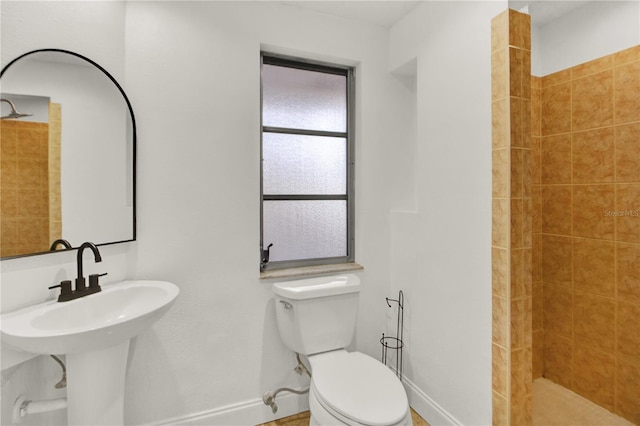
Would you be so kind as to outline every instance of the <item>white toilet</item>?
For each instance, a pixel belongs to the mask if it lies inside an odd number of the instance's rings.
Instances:
[[[306,279],[275,283],[273,287],[279,333],[285,345],[297,353],[306,355],[311,366],[312,375],[309,396],[311,416],[310,424],[323,426],[334,425],[411,426],[412,422],[407,396],[400,381],[392,371],[376,359],[359,352],[347,352],[344,348],[352,342],[355,330],[360,286],[360,279],[351,273],[346,275]]]

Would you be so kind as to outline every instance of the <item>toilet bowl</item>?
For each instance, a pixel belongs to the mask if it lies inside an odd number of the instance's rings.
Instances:
[[[344,349],[352,342],[355,331],[360,283],[359,278],[352,274],[315,278],[275,283],[272,288],[276,296],[276,315],[280,336],[287,347],[300,354],[306,355],[311,368],[311,379],[309,397],[311,416],[310,424],[318,426],[338,425],[399,426],[412,426],[412,421],[407,397],[401,382],[393,372],[383,364],[370,356],[359,352],[349,352]]]
[[[310,425],[334,425],[332,424],[382,426],[411,425],[411,417],[406,394],[401,383],[391,370],[378,361],[363,353],[337,350],[308,357],[312,372],[312,379],[309,400],[312,418]]]

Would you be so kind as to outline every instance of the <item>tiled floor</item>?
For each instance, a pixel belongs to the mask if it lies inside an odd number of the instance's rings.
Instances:
[[[576,426],[595,425],[618,426],[633,426],[633,424],[569,390],[545,379],[535,379],[533,386],[533,426]]]
[[[308,426],[309,424],[310,413],[308,411],[301,413],[295,415],[260,425],[258,426]],[[416,413],[411,409],[412,414],[413,426],[429,426],[429,424]]]

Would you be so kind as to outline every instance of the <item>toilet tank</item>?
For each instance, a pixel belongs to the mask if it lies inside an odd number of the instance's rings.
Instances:
[[[275,295],[275,305],[278,328],[281,338],[287,347],[300,354],[309,355],[327,351],[345,348],[352,342],[355,331],[360,285],[360,279],[351,273],[343,275],[313,278],[274,283],[272,288]]]

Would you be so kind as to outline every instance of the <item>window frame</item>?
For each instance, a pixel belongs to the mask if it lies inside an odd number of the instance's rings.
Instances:
[[[353,67],[262,51],[260,56],[261,60],[260,73],[260,258],[260,272],[272,270],[334,264],[355,263],[355,110],[355,68]],[[347,127],[345,132],[319,131],[301,129],[264,126],[263,121],[263,88],[262,69],[265,64],[346,76],[346,101]],[[289,194],[279,195],[265,195],[263,167],[264,160],[263,149],[263,133],[274,133],[346,138],[346,194],[324,195],[293,195]],[[347,252],[345,256],[263,262],[264,255],[268,250],[263,239],[264,233],[264,201],[278,201],[279,200],[345,200],[347,211],[346,226]]]

